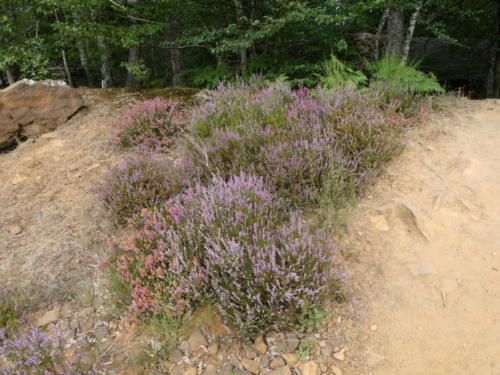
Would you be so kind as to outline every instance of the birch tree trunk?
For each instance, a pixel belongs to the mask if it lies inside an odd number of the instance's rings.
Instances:
[[[15,77],[11,67],[6,67],[5,70],[7,78],[9,85],[14,84],[15,82]]]
[[[66,74],[67,82],[68,80],[68,85],[72,87],[74,86],[73,83],[72,78],[68,65],[66,55],[66,53],[64,49],[62,49],[61,52],[63,63],[64,69]]]
[[[170,50],[170,63],[172,71],[172,85],[177,86],[182,85],[183,80],[182,73],[184,59],[183,58],[183,52],[181,48],[172,47]],[[170,28],[168,38],[170,41],[175,42],[179,35],[178,30],[180,27],[180,22],[175,16],[171,16],[169,20],[169,24]]]
[[[387,22],[387,18],[388,18],[390,12],[390,8],[386,8],[384,11],[379,23],[376,34],[375,35],[375,45],[374,56],[375,60],[379,60],[380,50],[380,41],[382,33]]]
[[[409,25],[407,31],[405,40],[403,45],[402,58],[402,63],[406,63],[408,59],[411,45],[418,17],[423,4],[421,1],[417,6],[412,14]]]
[[[98,49],[100,53],[101,67],[101,88],[107,88],[111,87],[112,83],[111,67],[110,63],[109,48],[106,43],[101,39],[103,38],[98,38],[97,43]]]
[[[241,0],[234,0],[235,9],[236,9],[237,24],[241,27],[243,26],[244,9]],[[247,49],[243,47],[240,50],[240,67],[242,75],[246,75],[246,69],[248,60]]]
[[[93,81],[91,71],[89,65],[85,48],[83,43],[80,39],[76,41],[77,45],[77,48],[79,52],[80,62],[82,67],[84,71],[88,86],[91,87],[93,86]]]
[[[389,13],[388,20],[388,28],[387,41],[385,51],[387,55],[391,55],[398,58],[402,57],[402,50],[404,35],[404,10],[400,8],[392,8]]]

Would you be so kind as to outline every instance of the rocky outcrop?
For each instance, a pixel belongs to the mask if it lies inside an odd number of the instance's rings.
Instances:
[[[75,89],[70,87],[63,81],[48,81],[38,82],[24,79],[0,91],[0,148],[8,146],[18,137],[26,137],[37,136],[55,129],[78,111],[84,104],[83,98]]]

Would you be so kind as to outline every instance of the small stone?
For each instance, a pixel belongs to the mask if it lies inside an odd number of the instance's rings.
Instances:
[[[272,358],[271,355],[267,354],[261,357],[261,369],[262,367],[264,369],[268,367],[270,362]]]
[[[255,340],[254,345],[255,348],[258,353],[262,355],[266,353],[267,351],[267,345],[266,345],[262,336],[258,336]]]
[[[375,215],[377,216],[372,216],[371,215],[370,220],[375,229],[377,229],[378,231],[385,232],[390,230],[388,229],[390,229],[388,224],[387,221],[383,215]]]
[[[195,330],[191,335],[187,341],[188,342],[190,351],[193,352],[199,350],[202,346],[205,347],[208,345],[207,339],[205,337],[199,330]]]
[[[383,356],[377,353],[372,351],[373,350],[368,350],[367,353],[366,362],[369,367],[373,367],[384,361],[385,361],[386,358]]]
[[[48,324],[58,320],[59,319],[60,307],[55,307],[54,309],[46,311],[41,317],[37,319],[37,326],[44,326]]]
[[[333,364],[330,368],[333,374],[334,375],[341,375],[343,374],[342,370],[338,367],[334,365]]]
[[[377,325],[373,324],[374,325],[370,325],[369,329],[371,329],[369,330],[373,332],[377,331],[378,328]]]
[[[15,185],[16,185],[27,180],[28,177],[24,176],[16,175],[16,177],[12,180],[12,184]]]
[[[274,370],[275,369],[285,366],[285,362],[283,358],[279,357],[276,358],[275,358],[269,363],[269,367]]]
[[[296,351],[299,346],[300,342],[299,338],[298,337],[295,333],[290,333],[285,335],[285,341],[286,347],[289,353],[292,353]]]
[[[294,366],[297,362],[298,359],[296,354],[294,353],[285,353],[287,354],[283,354],[282,357],[286,362],[288,366]]]
[[[251,359],[255,359],[257,356],[258,355],[256,350],[254,347],[254,346],[249,345],[245,345],[244,348],[244,350],[246,358]]]
[[[22,231],[22,227],[20,225],[14,224],[16,225],[11,225],[8,227],[9,233],[13,235],[17,235],[21,233]]]
[[[212,356],[215,356],[217,354],[219,346],[218,345],[216,342],[214,342],[210,344],[207,349],[207,353]]]
[[[220,369],[220,375],[231,375],[233,371],[233,366],[229,363],[225,363]]]
[[[307,361],[303,362],[300,362],[296,367],[300,372],[301,375],[319,375],[319,370],[318,366],[315,362],[311,361]]]
[[[337,352],[333,354],[333,357],[338,360],[340,361],[344,361],[346,357],[345,355],[345,351],[347,351],[347,347],[344,347],[344,348]]]
[[[327,341],[322,340],[318,342],[319,347],[323,348],[327,346]]]
[[[197,375],[197,371],[195,367],[190,367],[184,371],[183,374],[184,375]]]
[[[176,365],[171,369],[170,374],[171,375],[183,375],[185,371],[185,369],[184,365],[180,364],[182,365]]]
[[[217,375],[217,370],[215,365],[212,365],[210,364],[206,366],[204,371],[203,374],[206,375]]]
[[[322,356],[326,357],[330,357],[332,355],[332,351],[331,347],[324,347],[322,348],[321,348],[320,352]]]
[[[326,373],[328,369],[327,365],[324,363],[320,363],[320,370],[322,373]]]
[[[269,372],[268,375],[290,375],[292,374],[290,369],[288,366],[284,366],[273,370],[274,371]]]
[[[241,361],[243,367],[251,373],[254,374],[258,374],[260,370],[260,365],[259,361],[252,360],[245,358],[244,357]]]

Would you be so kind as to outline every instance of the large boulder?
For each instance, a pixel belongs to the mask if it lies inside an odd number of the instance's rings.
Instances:
[[[18,137],[25,137],[37,136],[55,129],[78,111],[84,104],[83,98],[75,89],[70,87],[63,81],[46,81],[38,82],[24,79],[0,91],[0,148],[8,146]]]

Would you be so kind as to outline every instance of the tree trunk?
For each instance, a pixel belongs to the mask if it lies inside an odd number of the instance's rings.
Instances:
[[[6,74],[9,85],[11,85],[15,83],[15,77],[11,67],[7,66],[5,69]]]
[[[73,84],[71,74],[68,65],[66,55],[66,53],[64,49],[61,50],[61,51],[64,69],[66,74],[67,80],[69,82],[67,82],[69,86],[73,87]]]
[[[76,42],[79,53],[80,58],[80,62],[85,74],[88,86],[91,87],[93,86],[93,81],[85,48],[82,41],[81,40],[77,40]]]
[[[131,65],[136,65],[139,60],[139,47],[137,46],[133,46],[129,48],[129,52],[128,63]],[[127,71],[126,86],[127,87],[138,88],[139,86],[139,82],[136,76],[129,70]]]
[[[98,38],[97,43],[98,48],[100,53],[101,67],[101,88],[107,88],[111,87],[112,83],[111,67],[110,63],[109,48],[104,41],[100,38]]]
[[[390,8],[386,8],[384,11],[379,23],[376,34],[375,33],[374,59],[377,60],[379,59],[380,51],[380,39],[388,18],[390,12]]]
[[[494,97],[499,98],[500,98],[500,0],[497,0],[497,15],[496,19],[497,39],[495,57],[495,78],[494,93]]]
[[[172,72],[172,83],[174,86],[178,86],[182,84],[182,75],[181,73],[183,62],[182,50],[178,48],[171,48],[170,52],[170,56]]]
[[[403,45],[402,52],[402,62],[405,63],[407,62],[409,55],[411,44],[413,37],[416,25],[417,19],[423,4],[420,2],[415,9],[411,17],[409,25],[407,31],[405,40]]]
[[[237,24],[242,28],[243,26],[244,9],[241,0],[234,0],[235,9],[236,9]],[[240,49],[240,64],[241,74],[244,75],[246,74],[247,61],[248,61],[247,49],[243,47],[241,48]]]
[[[404,36],[404,10],[400,8],[391,8],[388,18],[388,28],[387,41],[385,51],[387,55],[391,55],[398,58],[402,56],[402,48]]]

